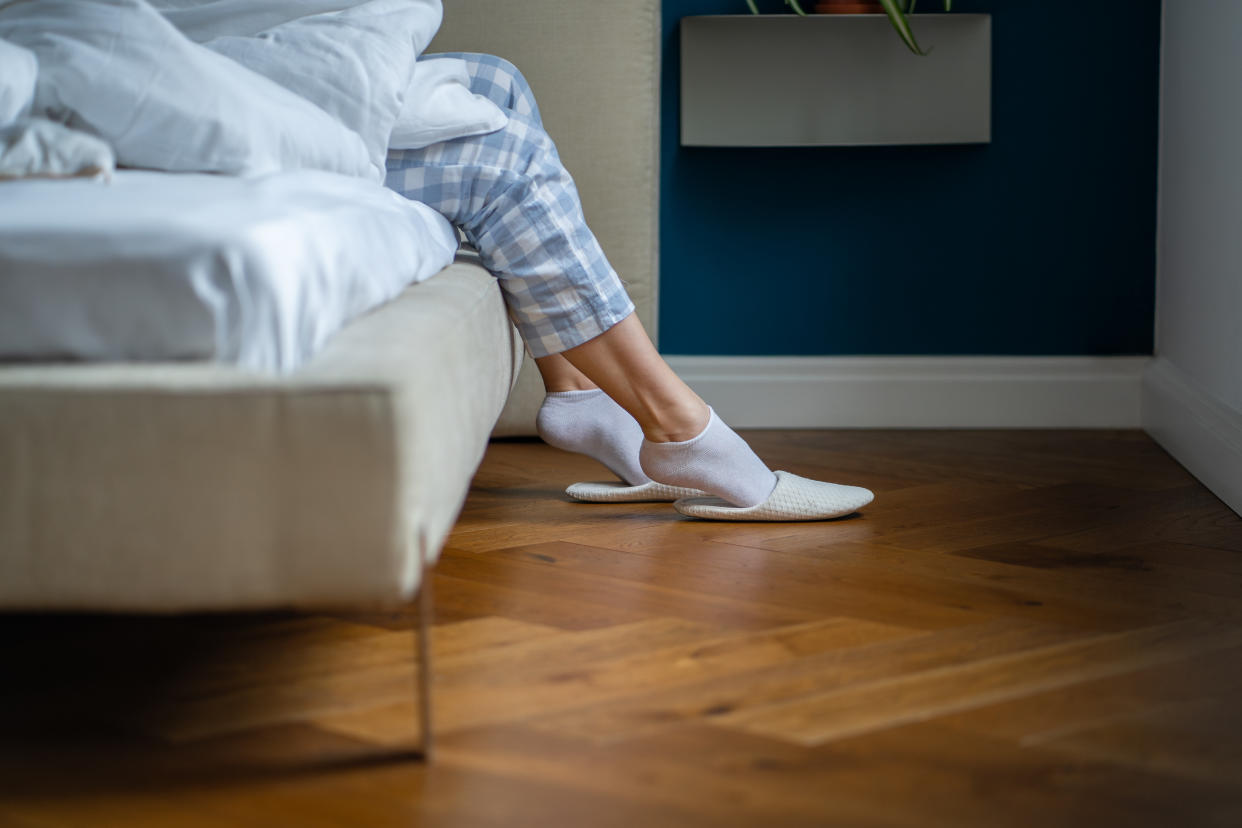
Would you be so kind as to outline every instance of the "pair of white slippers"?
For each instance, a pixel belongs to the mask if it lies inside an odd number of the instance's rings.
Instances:
[[[683,442],[647,442],[637,422],[599,389],[548,393],[535,423],[541,437],[552,446],[594,457],[624,481],[640,480],[645,482],[574,483],[565,492],[575,500],[601,503],[672,502],[679,513],[696,518],[738,521],[802,521],[831,519],[851,514],[871,502],[874,496],[865,488],[815,481],[784,471],[771,472],[738,435],[709,410],[709,422],[700,435]]]
[[[763,502],[749,507],[740,507],[696,489],[671,486],[653,481],[634,486],[621,482],[576,483],[566,488],[566,494],[575,500],[599,503],[645,502],[672,502],[675,509],[683,515],[702,519],[736,521],[808,521],[838,518],[856,512],[874,499],[873,493],[865,488],[811,480],[785,471],[775,471],[776,486]]]

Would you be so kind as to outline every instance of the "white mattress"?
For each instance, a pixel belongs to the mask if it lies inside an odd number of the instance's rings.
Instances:
[[[447,220],[429,208],[374,183],[329,173],[298,171],[251,179],[122,170],[110,184],[86,180],[0,182],[0,359],[167,360],[211,360],[263,371],[290,371],[312,355],[347,321],[396,296],[406,285],[432,276],[451,262],[458,240]]]

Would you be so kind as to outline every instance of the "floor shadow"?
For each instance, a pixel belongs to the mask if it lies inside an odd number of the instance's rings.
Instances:
[[[155,791],[275,778],[305,777],[421,762],[417,745],[380,746],[299,723],[270,725],[176,744],[153,735],[178,718],[180,702],[192,708],[198,699],[187,695],[214,661],[230,660],[242,641],[260,662],[266,652],[278,657],[279,635],[266,644],[262,636],[285,623],[311,623],[315,617],[293,613],[170,616],[166,617],[36,613],[0,615],[0,640],[6,641],[5,680],[0,683],[0,797],[13,800],[28,796],[73,796],[115,792]]]

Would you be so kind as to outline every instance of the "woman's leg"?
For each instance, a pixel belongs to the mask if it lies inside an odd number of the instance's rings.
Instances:
[[[561,354],[555,354],[536,359],[535,363],[540,373],[546,392],[563,392],[598,389],[596,385]]]
[[[462,55],[472,74],[472,91],[485,95],[507,110],[511,123],[500,132],[451,141],[418,150],[391,151],[387,184],[408,197],[427,203],[462,228],[480,252],[484,266],[498,277],[511,315],[523,335],[541,373],[547,394],[535,420],[538,432],[550,445],[594,458],[632,487],[650,483],[638,462],[643,433],[636,421],[558,351],[597,335],[632,312],[633,306],[582,217],[574,185],[538,122],[538,111],[524,78],[506,62],[488,56]]]
[[[626,319],[624,330],[573,357],[592,364],[591,370],[601,370],[613,357],[604,349],[619,349],[627,365],[632,367],[628,374],[641,373],[651,378],[651,383],[619,383],[620,376],[610,376],[610,397],[621,402],[616,393],[624,393],[626,400],[621,406],[627,409],[641,404],[647,413],[644,433],[659,440],[664,433],[659,424],[652,421],[652,412],[660,412],[660,416],[668,418],[662,400],[673,400],[672,410],[680,410],[689,405],[700,430],[706,419],[706,407],[668,368],[659,357],[637,320],[631,316]],[[472,92],[486,97],[505,110],[528,118],[533,124],[542,125],[537,103],[528,82],[513,64],[499,57],[477,53],[450,52],[426,55],[421,60],[456,59],[464,62],[470,75]],[[535,358],[547,392],[590,391],[598,386],[561,353]]]
[[[647,439],[656,442],[688,440],[701,432],[708,423],[709,408],[671,369],[658,353],[636,316],[631,315],[602,334],[562,353],[566,359],[594,382],[637,420]]]
[[[669,368],[659,356],[636,317],[632,315],[589,343],[574,349],[572,355],[553,354],[535,359],[547,392],[585,391],[599,387],[573,363],[582,361],[592,373],[598,372],[608,376],[607,394],[628,410],[641,410],[644,416],[637,418],[647,436],[656,440],[686,439],[700,432],[707,422],[707,407]],[[503,109],[526,117],[541,126],[542,122],[534,94],[522,73],[509,61],[488,54],[455,52],[426,55],[423,60],[450,58],[465,61],[471,80],[470,91],[488,98]]]

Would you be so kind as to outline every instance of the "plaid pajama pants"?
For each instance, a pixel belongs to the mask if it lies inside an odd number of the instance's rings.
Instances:
[[[507,112],[509,125],[493,133],[441,142],[418,150],[391,150],[388,156],[386,185],[408,198],[426,203],[461,229],[470,243],[479,250],[483,266],[497,277],[511,317],[534,357],[542,357],[561,352],[600,335],[635,310],[622,284],[586,223],[574,181],[561,163],[554,144],[544,130],[535,99],[525,79],[511,63],[489,55],[454,53],[423,58],[456,57],[468,62],[472,92],[486,96]]]

